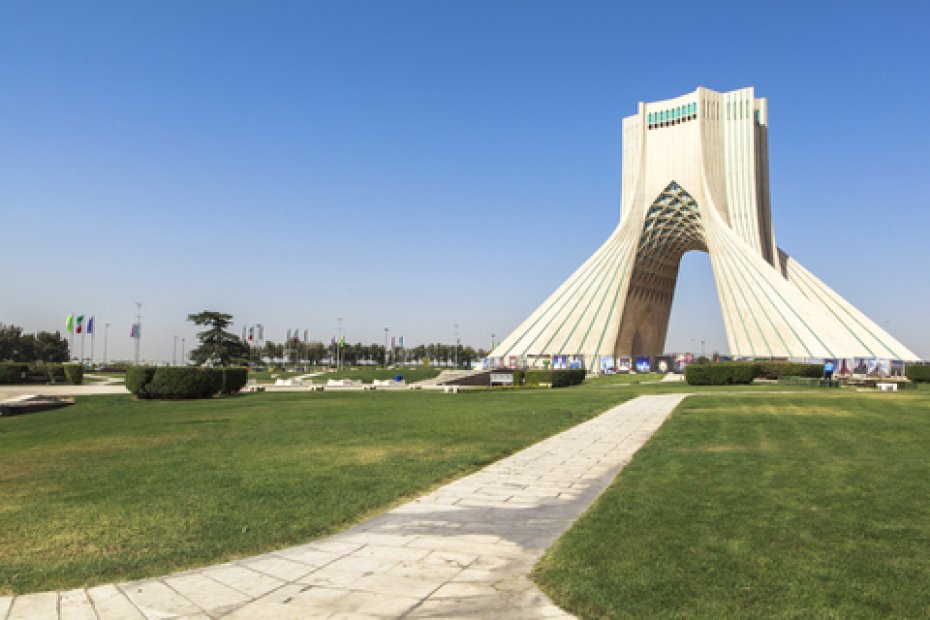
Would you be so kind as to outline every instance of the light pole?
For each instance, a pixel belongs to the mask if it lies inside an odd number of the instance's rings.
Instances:
[[[139,365],[140,361],[141,345],[141,334],[142,302],[135,302],[137,307],[137,320],[135,338],[135,365]]]
[[[177,366],[177,357],[176,359],[177,352],[178,338],[180,338],[176,335],[172,338],[174,339],[172,355],[172,366]]]
[[[384,330],[385,334],[384,341],[384,367],[387,368],[388,350],[388,334],[389,328],[385,326]]]
[[[103,364],[105,368],[107,365],[107,348],[108,334],[108,330],[110,326],[110,323],[105,323],[104,341]]]
[[[701,340],[701,357],[704,357],[705,355],[705,340]]]
[[[186,366],[185,357],[185,343],[186,339],[182,337],[181,342],[181,363]]]
[[[342,325],[343,317],[337,318],[338,324],[338,331],[339,337],[336,344],[336,360],[337,370],[341,369],[341,358],[340,351],[342,348]]]
[[[454,326],[455,336],[455,340],[454,359],[455,367],[458,368],[459,339],[458,330],[458,326],[457,322]]]

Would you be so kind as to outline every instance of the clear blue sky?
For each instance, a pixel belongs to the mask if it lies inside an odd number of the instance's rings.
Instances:
[[[452,341],[456,322],[464,343],[480,346],[509,332],[599,246],[619,220],[621,118],[635,112],[637,102],[676,96],[701,85],[721,91],[751,85],[770,102],[771,189],[776,237],[782,247],[920,355],[930,359],[930,331],[927,326],[930,211],[923,190],[930,176],[930,131],[926,2],[720,3],[522,2],[48,2],[9,0],[0,4],[0,221],[4,265],[0,320],[32,330],[62,329],[68,312],[93,314],[110,328],[109,357],[131,359],[129,332],[137,301],[145,302],[143,357],[170,360],[174,334],[194,341],[186,314],[212,308],[232,313],[238,325],[263,322],[267,338],[280,341],[288,329],[309,329],[311,338],[329,340],[341,316],[350,341],[382,342],[386,326],[409,343]],[[667,349],[726,349],[707,256],[691,252],[684,260]]]

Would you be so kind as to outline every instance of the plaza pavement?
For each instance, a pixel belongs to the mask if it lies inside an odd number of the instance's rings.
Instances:
[[[221,618],[251,619],[264,618],[571,618],[534,586],[526,576],[545,550],[597,498],[686,395],[683,394],[639,396],[588,421],[336,535],[302,545],[244,559],[152,579],[58,592],[0,597],[0,620],[88,618],[112,619]]]

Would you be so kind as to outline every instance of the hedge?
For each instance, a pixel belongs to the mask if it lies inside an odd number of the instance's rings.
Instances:
[[[64,363],[63,367],[65,379],[70,383],[74,385],[78,385],[82,384],[83,380],[84,369],[82,365],[78,363]]]
[[[906,376],[907,378],[916,383],[926,383],[930,382],[930,365],[908,365],[905,370]]]
[[[49,363],[37,367],[37,370],[43,371],[50,383],[64,383],[67,379],[64,364],[58,363]]]
[[[223,383],[221,391],[224,394],[234,394],[239,392],[246,384],[248,380],[248,369],[244,367],[227,367],[222,369],[223,373]]]
[[[513,373],[513,387],[520,387],[524,382],[526,371],[520,370],[515,370]]]
[[[143,366],[131,366],[126,369],[125,384],[129,392],[140,398],[149,398],[147,389],[153,378],[156,368]]]
[[[754,364],[735,362],[725,362],[723,363],[701,364],[688,364],[685,369],[685,379],[689,385],[714,385],[751,384],[756,375],[756,368]]]
[[[524,384],[528,386],[538,386],[541,384],[549,384],[552,388],[562,387],[580,384],[585,380],[586,372],[584,369],[571,369],[569,370],[561,369],[559,370],[529,370],[525,372],[524,379]]]
[[[823,366],[819,364],[805,363],[797,363],[782,361],[756,361],[750,363],[756,366],[756,372],[755,377],[760,378],[776,380],[786,376],[813,378],[822,378],[823,374]]]
[[[126,383],[127,389],[139,398],[146,399],[162,399],[166,400],[211,398],[222,390],[224,385],[224,369],[218,368],[158,367],[134,367],[127,370]]]
[[[25,373],[28,371],[28,365],[23,363],[9,362],[0,362],[0,384],[13,384],[23,382]]]

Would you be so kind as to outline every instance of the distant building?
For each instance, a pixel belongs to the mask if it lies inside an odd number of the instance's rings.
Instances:
[[[516,359],[536,366],[567,356],[582,360],[588,369],[597,369],[600,357],[662,354],[681,257],[691,249],[709,253],[731,355],[755,357],[920,359],[915,354],[837,294],[776,245],[770,210],[766,98],[755,98],[753,87],[722,93],[700,87],[693,92],[674,99],[638,105],[638,113],[623,119],[621,222],[605,243],[512,333],[495,348],[490,357],[509,363]]]

